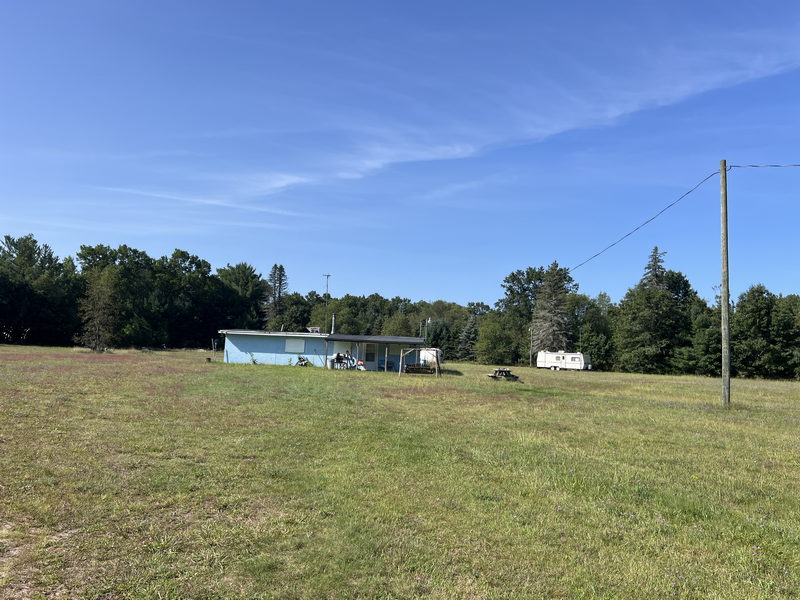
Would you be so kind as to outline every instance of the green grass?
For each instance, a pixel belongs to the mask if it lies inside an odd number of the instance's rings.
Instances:
[[[490,380],[487,366],[449,365],[457,373],[441,377],[327,371],[323,369],[206,363],[204,352],[122,352],[100,355],[69,349],[0,346],[0,598],[779,598],[800,596],[800,383],[734,380],[732,409],[722,410],[717,379],[519,370],[523,384]]]

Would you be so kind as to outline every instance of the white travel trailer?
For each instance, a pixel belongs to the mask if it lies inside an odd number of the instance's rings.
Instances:
[[[539,368],[548,368],[554,370],[568,369],[575,370],[591,370],[591,363],[589,355],[581,353],[568,353],[564,351],[555,352],[541,351],[537,353],[536,366]]]
[[[421,364],[426,365],[435,365],[438,359],[440,365],[443,361],[443,353],[441,349],[435,348],[421,348],[419,351],[419,359]]]

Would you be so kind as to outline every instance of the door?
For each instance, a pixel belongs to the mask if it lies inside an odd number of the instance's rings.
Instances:
[[[370,371],[374,371],[377,370],[377,344],[373,343],[365,343],[364,348],[364,355],[363,359],[365,368]]]

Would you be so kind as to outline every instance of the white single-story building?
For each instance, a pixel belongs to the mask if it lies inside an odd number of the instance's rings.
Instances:
[[[336,356],[347,357],[356,363],[360,362],[367,371],[399,371],[401,351],[422,347],[426,341],[420,337],[331,334],[311,332],[274,332],[255,330],[241,330],[231,329],[218,331],[225,337],[224,350],[224,361],[230,363],[246,363],[276,365],[295,365],[301,356],[315,366],[326,367],[329,359],[333,360]],[[409,357],[405,357],[404,363],[409,363]]]

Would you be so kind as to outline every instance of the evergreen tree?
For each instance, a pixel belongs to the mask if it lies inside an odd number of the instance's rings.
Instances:
[[[467,322],[459,334],[456,355],[457,360],[466,361],[474,361],[476,358],[475,346],[478,338],[478,315],[474,313],[469,317]]]
[[[426,346],[433,348],[438,348],[442,350],[444,357],[449,358],[455,356],[457,350],[456,346],[457,342],[453,334],[451,326],[449,321],[444,319],[434,319],[425,327],[426,339]]]
[[[656,245],[651,252],[644,270],[644,274],[641,280],[641,284],[649,288],[664,288],[666,284],[666,270],[664,266],[664,261],[665,251],[660,251]]]
[[[544,273],[530,324],[531,345],[534,353],[543,350],[557,351],[566,349],[569,338],[569,324],[567,310],[567,297],[570,292],[574,292],[577,287],[569,273],[568,269],[559,267],[557,262],[553,262]]]
[[[118,312],[118,267],[113,264],[109,264],[104,267],[92,269],[87,276],[86,293],[80,301],[80,314],[83,324],[83,328],[76,340],[94,351],[101,351],[114,345],[115,336],[117,332]]]
[[[663,269],[663,253],[654,248],[650,255],[643,277],[637,285],[628,291],[615,312],[615,318],[613,339],[616,353],[615,368],[623,371],[649,373],[680,372],[685,362],[678,352],[679,348],[691,345],[692,324],[691,319],[692,306],[698,297],[682,273]]]
[[[283,304],[283,299],[288,292],[288,279],[283,265],[274,264],[270,271],[267,280],[267,292],[265,312],[266,318],[268,322],[282,315],[284,308]]]

